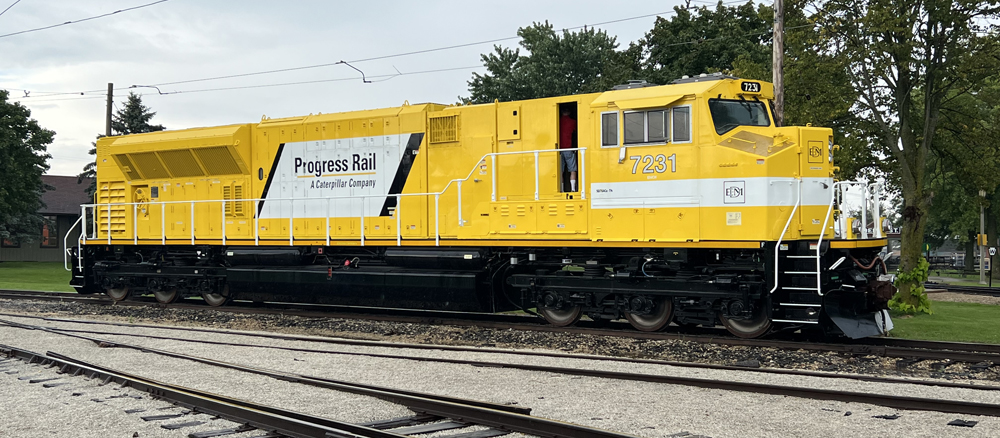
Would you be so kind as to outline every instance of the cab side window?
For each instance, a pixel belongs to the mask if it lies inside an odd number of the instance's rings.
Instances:
[[[692,141],[691,134],[691,106],[672,107],[673,143],[684,143]]]
[[[669,130],[670,122],[669,118],[670,110],[666,109],[658,109],[660,110],[640,111],[629,111],[624,113],[625,127],[625,134],[624,143],[627,145],[644,144],[661,144],[669,142]]]
[[[617,147],[619,143],[618,126],[618,112],[606,112],[601,114],[601,147]]]

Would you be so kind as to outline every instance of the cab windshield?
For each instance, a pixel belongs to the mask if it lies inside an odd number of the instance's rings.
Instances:
[[[770,122],[766,105],[761,101],[736,100],[718,99],[710,99],[709,104],[716,131],[720,135],[730,131],[739,126],[769,126]]]

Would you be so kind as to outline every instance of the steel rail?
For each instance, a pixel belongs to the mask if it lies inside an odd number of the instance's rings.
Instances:
[[[1000,417],[1000,404],[974,402],[890,395],[789,386],[698,378],[657,375],[532,365],[520,365],[517,369],[601,378],[679,385],[710,389],[755,393],[851,403],[863,403],[898,409]],[[542,419],[506,412],[506,418],[498,416],[480,416],[468,409],[442,410],[433,405],[421,404],[415,407],[405,403],[413,411],[451,418],[458,418],[480,424],[544,436],[577,438],[619,436],[626,435],[602,435],[571,433],[566,435],[552,434],[553,430],[534,424],[510,423],[511,418],[524,417],[535,420]],[[257,373],[270,372],[276,377],[289,374],[249,367],[157,349],[148,348],[75,335],[62,334],[85,339],[108,346],[122,347],[244,371]],[[322,384],[326,379],[301,376],[293,381],[304,383],[308,380],[315,380]],[[495,364],[484,365],[502,367]]]
[[[268,376],[276,379],[331,389],[377,398],[405,406],[415,412],[456,419],[466,423],[551,438],[637,438],[631,435],[527,415],[525,408],[497,405],[490,403],[405,391],[370,385],[357,384],[329,379],[289,373],[242,365],[179,353],[64,333],[42,327],[24,326],[32,330],[40,330],[87,340],[106,347],[122,347],[244,372]]]
[[[317,417],[273,407],[168,384],[80,361],[51,352],[44,356],[40,354],[10,346],[0,345],[0,354],[30,362],[59,366],[61,373],[81,374],[126,386],[172,402],[194,411],[221,417],[239,423],[245,423],[262,430],[266,430],[297,438],[327,437],[348,438],[368,437],[375,438],[405,438],[405,436],[368,427]]]
[[[525,316],[397,309],[359,308],[344,306],[307,305],[291,303],[272,303],[276,308],[242,307],[229,306],[219,307],[181,303],[164,306],[169,308],[219,311],[231,313],[258,314],[279,314],[306,317],[358,319],[395,322],[466,326],[497,329],[513,329],[539,332],[564,333],[652,340],[677,340],[735,346],[748,346],[811,351],[929,360],[947,360],[972,363],[991,362],[1000,364],[1000,344],[984,344],[914,340],[890,338],[872,338],[846,343],[819,343],[773,339],[744,339],[722,334],[690,334],[671,332],[641,332],[628,329],[626,324],[620,324],[624,329],[620,330],[580,326],[574,327],[554,327],[542,324],[540,318]],[[154,302],[122,301],[114,304],[131,306],[162,305]],[[336,308],[337,312],[308,311],[298,310],[304,307]],[[72,293],[53,293],[54,299],[73,300]],[[127,326],[143,327],[141,324],[121,324]],[[702,333],[716,331],[703,328]],[[65,320],[69,322],[88,323],[83,321]],[[166,328],[159,326],[147,326],[151,328]],[[5,313],[0,315],[23,316]],[[360,314],[352,312],[374,312]],[[47,318],[56,321],[60,319]]]
[[[804,370],[769,368],[753,368],[741,366],[669,361],[649,359],[634,359],[604,356],[594,356],[564,353],[552,353],[533,351],[514,351],[486,348],[441,346],[434,349],[444,351],[496,354],[514,356],[539,357],[621,363],[669,366],[689,368],[749,372],[754,373],[855,380],[878,383],[903,384],[994,391],[1000,391],[1000,386],[971,384],[947,381],[929,381],[854,374],[839,374]],[[502,363],[418,356],[321,350],[308,348],[193,339],[130,333],[124,333],[44,327],[49,330],[64,333],[82,333],[94,335],[134,337],[139,338],[249,348],[260,348],[307,353],[370,357],[456,364],[484,367],[491,367],[530,370],[515,363]],[[361,341],[364,346],[393,349],[413,349],[412,344],[392,344]],[[339,342],[335,338],[328,343],[359,345],[357,341]],[[0,319],[0,324],[16,325],[18,324]],[[309,338],[301,339],[305,343]]]

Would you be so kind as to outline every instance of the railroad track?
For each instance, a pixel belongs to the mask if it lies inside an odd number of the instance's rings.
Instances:
[[[337,318],[440,325],[471,326],[487,328],[590,335],[653,340],[680,340],[721,345],[758,347],[890,357],[915,361],[930,360],[994,364],[1000,365],[1000,344],[987,344],[931,341],[890,338],[872,338],[834,343],[818,343],[805,340],[773,339],[747,339],[734,337],[719,329],[695,329],[690,334],[673,331],[657,332],[641,332],[633,330],[625,323],[606,324],[602,327],[582,321],[577,327],[552,327],[539,318],[525,315],[491,314],[393,309],[359,308],[343,306],[315,305],[288,303],[262,303],[236,302],[234,306],[210,307],[197,301],[177,303],[164,306],[152,300],[126,301],[115,302],[102,295],[82,296],[69,293],[54,293],[2,290],[0,298],[70,301],[102,305],[131,306],[156,306],[180,309],[208,310],[246,314],[274,314],[291,315],[308,318]],[[140,323],[132,326],[143,327]]]
[[[579,367],[558,367],[527,364],[514,364],[400,355],[385,355],[361,353],[350,353],[248,344],[172,338],[129,334],[128,336],[254,348],[271,348],[329,354],[358,354],[378,357],[451,363],[483,367],[499,367],[530,371],[631,381],[680,385],[702,388],[756,393],[852,403],[865,403],[897,409],[932,411],[969,415],[1000,416],[1000,405],[995,404],[943,399],[888,395],[871,392],[857,392],[735,381],[598,370]],[[199,357],[78,334],[84,332],[95,334],[99,332],[43,327],[0,321],[10,326],[31,330],[40,330],[90,341],[103,347],[128,348],[169,357],[183,359],[239,371],[255,373],[305,384],[339,389],[349,383],[316,377],[278,372]],[[679,364],[656,361],[629,360],[576,355],[514,352],[493,350],[499,354],[604,360],[619,362],[652,363],[720,369],[737,369],[746,371],[830,378],[848,378],[883,383],[936,386],[991,391],[1000,391],[1000,386],[985,386],[946,382],[917,381],[900,379],[785,370],[758,370],[697,364]],[[389,348],[415,348],[412,344],[393,345],[371,342],[375,346]],[[456,347],[444,349],[452,351],[473,351],[482,353],[485,349]],[[104,335],[122,335],[105,331]],[[328,340],[333,343],[343,343],[338,340]],[[316,338],[302,338],[316,342]]]
[[[967,286],[953,285],[944,283],[926,282],[925,287],[929,289],[943,289],[952,292],[957,292],[970,294],[1000,297],[1000,287],[994,288],[982,286]]]
[[[260,430],[297,438],[404,438],[423,434],[462,429],[474,426],[484,426],[488,429],[450,435],[449,438],[486,438],[503,436],[515,432],[541,437],[620,438],[636,438],[630,435],[537,417],[529,415],[530,409],[398,390],[388,388],[356,384],[237,365],[173,353],[172,356],[263,375],[277,379],[305,384],[377,398],[405,406],[417,414],[413,416],[361,424],[353,424],[291,411],[165,383],[74,359],[54,352],[42,354],[0,344],[0,354],[27,362],[58,368],[60,373],[103,380],[105,384],[112,382],[141,391],[200,413],[216,416]],[[159,354],[167,353],[160,350],[142,349]]]

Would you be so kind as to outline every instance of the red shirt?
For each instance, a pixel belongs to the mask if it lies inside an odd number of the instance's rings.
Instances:
[[[569,116],[561,116],[560,121],[560,140],[559,145],[560,149],[573,148],[573,135],[576,129],[576,121]]]

